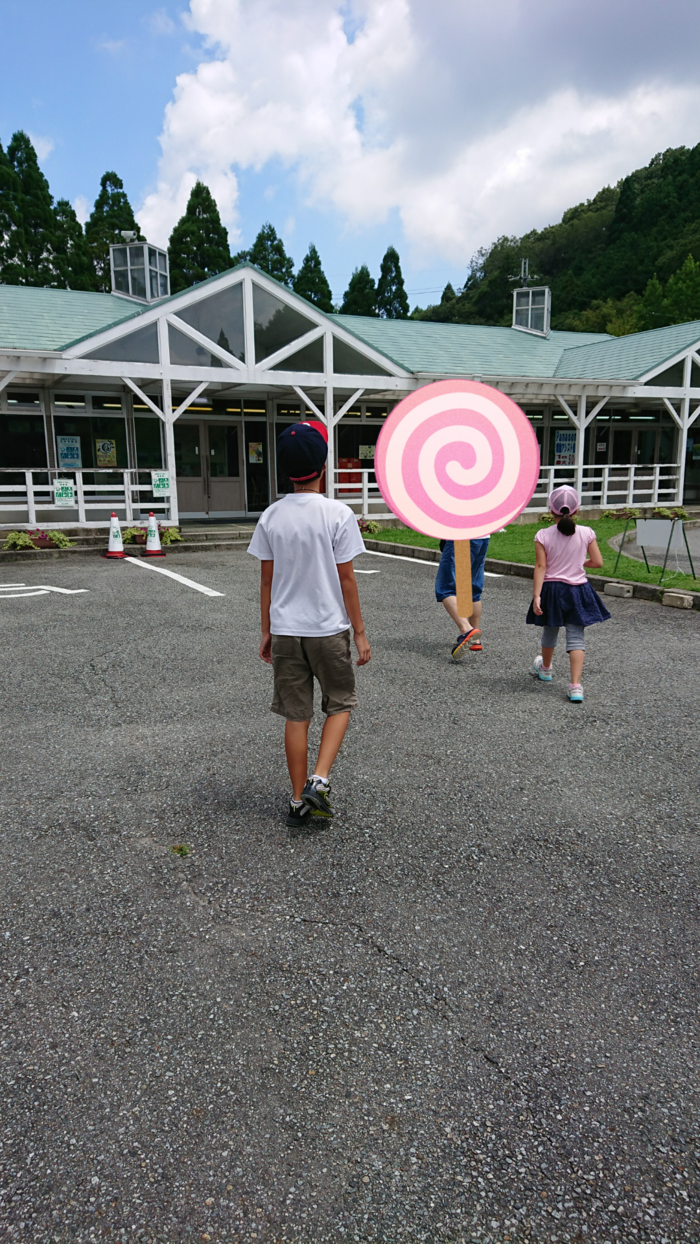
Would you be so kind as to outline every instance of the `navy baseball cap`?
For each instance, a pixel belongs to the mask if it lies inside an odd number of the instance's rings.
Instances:
[[[317,478],[322,472],[328,453],[327,440],[319,429],[306,422],[300,422],[287,427],[279,436],[277,442],[277,455],[280,466],[292,482],[302,483]]]

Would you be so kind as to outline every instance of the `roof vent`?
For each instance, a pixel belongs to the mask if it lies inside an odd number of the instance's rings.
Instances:
[[[112,292],[128,297],[143,303],[151,303],[170,294],[168,257],[167,252],[142,241],[138,242],[132,241],[137,236],[132,232],[123,231],[122,235],[126,244],[110,244],[111,284]]]

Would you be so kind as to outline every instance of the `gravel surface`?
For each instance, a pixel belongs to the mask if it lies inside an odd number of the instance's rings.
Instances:
[[[287,786],[280,720],[269,713],[272,672],[258,661],[257,565],[244,553],[168,555],[167,566],[226,594],[210,599],[155,573],[104,561],[7,568],[3,581],[90,589],[85,595],[0,599],[4,631],[2,789],[1,1239],[43,1242],[215,1241],[304,1244],[504,1241],[684,1244],[700,1240],[698,1104],[698,614],[606,597],[613,620],[590,629],[583,706],[567,703],[564,653],[552,686],[527,678],[538,637],[524,622],[531,584],[510,577],[486,579],[483,655],[451,663],[449,622],[432,598],[433,567],[365,556],[359,583],[374,660],[358,674],[361,703],[334,774],[335,822],[294,838],[282,823]]]

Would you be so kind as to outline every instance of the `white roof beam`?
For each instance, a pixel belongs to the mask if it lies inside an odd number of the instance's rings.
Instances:
[[[165,423],[165,415],[163,411],[127,376],[122,376],[123,381],[141,401],[142,401]]]
[[[4,390],[15,378],[18,374],[18,370],[10,370],[0,381],[0,392]]]
[[[268,370],[272,368],[279,362],[283,361],[305,347],[323,336],[324,332],[322,325],[311,330],[288,345],[281,348],[274,353],[255,365],[257,370]]]
[[[300,387],[293,385],[294,390],[306,405],[310,408],[320,421],[327,425],[328,421],[326,417],[319,409],[310,397]]]
[[[168,315],[166,319],[168,324],[197,344],[201,346],[233,367],[240,370],[246,370],[246,364],[238,359],[216,343],[183,321],[174,316]]]
[[[683,427],[683,422],[682,418],[668,399],[664,396],[662,400],[666,408],[678,426],[682,429]]]

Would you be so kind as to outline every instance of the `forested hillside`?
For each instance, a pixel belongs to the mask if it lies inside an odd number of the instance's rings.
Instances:
[[[522,258],[529,258],[531,275],[552,288],[553,328],[606,331],[619,335],[636,330],[700,318],[700,145],[668,150],[622,180],[615,188],[604,188],[592,199],[566,211],[560,223],[519,237],[503,237],[474,257],[461,290],[448,283],[439,305],[412,312],[415,318],[478,324],[511,324],[513,291]]]

